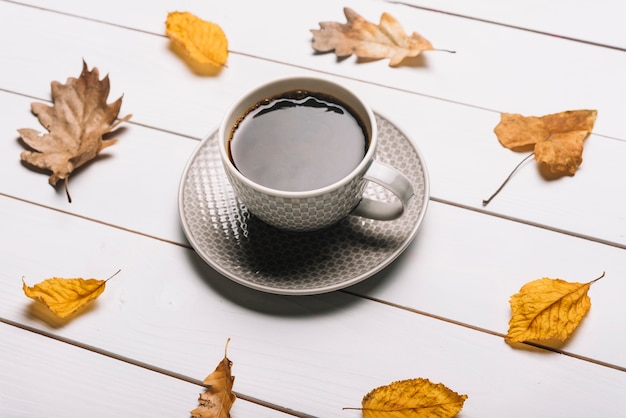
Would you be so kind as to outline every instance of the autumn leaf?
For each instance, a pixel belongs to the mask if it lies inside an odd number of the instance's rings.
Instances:
[[[389,385],[376,388],[368,393],[362,400],[362,411],[364,418],[451,418],[460,412],[468,395],[460,395],[440,383],[436,384],[431,383],[428,379],[417,378],[393,382]]]
[[[190,58],[194,61],[201,64],[206,64],[218,67],[224,66],[228,57],[228,42],[224,32],[219,25],[203,20],[189,12],[169,12],[166,22],[166,35],[176,44],[183,49]]]
[[[425,50],[433,50],[432,43],[414,31],[409,37],[396,19],[387,13],[382,14],[378,25],[368,21],[351,9],[346,7],[344,11],[347,20],[346,24],[335,22],[319,22],[320,28],[311,30],[313,37],[313,48],[319,52],[335,51],[336,56],[343,57],[354,54],[362,58],[379,59],[390,58],[389,66],[398,66],[405,58],[415,57]]]
[[[509,322],[509,329],[505,339],[510,343],[534,340],[549,340],[553,339],[564,341],[573,333],[591,307],[591,303],[588,294],[591,284],[603,277],[604,275],[588,283],[573,283],[558,279],[544,278],[532,281],[524,285],[510,300],[512,316]]]
[[[106,283],[109,279],[120,271],[105,280],[74,278],[59,278],[55,277],[47,279],[30,287],[23,280],[23,290],[26,296],[45,305],[60,318],[67,318],[104,292]]]
[[[500,121],[493,131],[502,145],[512,150],[524,150],[531,148],[536,161],[541,165],[546,167],[550,173],[557,176],[568,175],[573,176],[582,163],[583,143],[592,131],[597,115],[597,110],[574,110],[547,115],[540,117],[516,114],[502,113]],[[528,157],[517,166],[500,187],[490,198],[483,200],[483,205],[487,205],[500,191],[514,173]]]
[[[230,410],[236,399],[236,397],[232,390],[234,379],[231,373],[232,362],[227,358],[226,351],[230,339],[228,339],[226,345],[224,357],[213,372],[204,379],[203,383],[208,386],[205,392],[201,393],[198,400],[199,406],[190,412],[193,418],[230,418]]]
[[[103,149],[116,143],[115,139],[103,140],[103,135],[112,131],[122,122],[131,119],[129,115],[116,122],[122,102],[122,96],[110,105],[106,103],[110,88],[108,75],[100,81],[97,67],[90,72],[83,61],[83,69],[79,78],[69,78],[65,85],[53,80],[51,87],[53,106],[35,102],[31,104],[31,110],[50,133],[42,134],[34,129],[19,129],[18,131],[25,144],[33,150],[21,152],[21,159],[31,165],[52,172],[48,182],[54,186],[60,180],[64,180],[68,199],[71,202],[67,184],[70,174],[77,168],[96,157]]]

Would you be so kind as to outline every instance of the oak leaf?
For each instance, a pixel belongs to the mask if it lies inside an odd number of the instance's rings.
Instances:
[[[362,58],[379,59],[390,58],[389,66],[398,66],[405,58],[418,56],[422,51],[433,50],[432,43],[416,32],[408,36],[398,21],[386,12],[382,14],[378,25],[368,21],[351,9],[346,7],[344,11],[347,20],[345,24],[334,22],[319,22],[320,29],[313,29],[313,47],[316,51],[323,52],[335,51],[336,56],[343,57],[354,54]]]
[[[25,144],[33,150],[21,152],[21,159],[29,164],[52,173],[48,182],[54,186],[60,180],[64,180],[68,199],[71,203],[67,185],[70,174],[77,168],[96,157],[103,149],[116,143],[115,139],[103,139],[103,135],[112,131],[122,122],[131,119],[129,115],[116,122],[122,103],[122,96],[110,105],[106,103],[110,88],[108,75],[100,81],[97,67],[90,71],[84,61],[79,79],[69,77],[65,85],[53,80],[51,87],[53,106],[35,102],[30,105],[32,111],[49,133],[43,134],[34,129],[19,129],[18,131]]]
[[[184,50],[192,60],[201,64],[206,64],[218,67],[224,66],[228,57],[228,42],[225,34],[219,25],[202,19],[189,12],[170,12],[166,20],[166,34],[173,42]]]
[[[362,400],[362,411],[364,418],[451,418],[460,412],[468,395],[460,395],[441,383],[435,384],[426,379],[417,378],[393,382],[389,385],[376,388],[368,393]]]
[[[23,290],[26,296],[45,305],[60,318],[66,318],[72,315],[81,308],[99,296],[104,292],[107,280],[88,279],[78,278],[62,278],[52,277],[30,287],[23,280]]]
[[[534,340],[549,340],[553,339],[564,341],[570,336],[579,325],[591,306],[591,302],[588,294],[591,284],[603,277],[604,275],[588,283],[582,283],[570,282],[560,279],[543,278],[529,282],[510,298],[510,303],[512,314],[509,324],[509,328],[505,340],[510,343]]]
[[[559,175],[574,175],[576,171],[582,162],[583,142],[592,131],[597,115],[597,110],[573,110],[547,115],[540,117],[531,116],[527,117],[519,114],[502,113],[500,123],[495,127],[494,131],[502,145],[513,150],[522,149],[533,145],[536,161],[547,166],[552,173]]]
[[[226,352],[230,339],[228,339],[226,345],[224,357],[217,366],[215,370],[204,379],[203,383],[208,386],[205,392],[201,393],[198,400],[199,406],[190,412],[193,418],[230,418],[230,410],[236,399],[236,395],[232,391],[234,380],[234,376],[231,375],[232,361],[228,359]]]

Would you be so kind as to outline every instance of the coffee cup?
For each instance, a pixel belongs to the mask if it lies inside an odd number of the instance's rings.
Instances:
[[[218,133],[220,155],[227,177],[237,196],[251,213],[266,223],[282,230],[294,232],[314,231],[332,226],[348,215],[380,220],[392,220],[401,217],[413,194],[413,187],[407,177],[394,168],[375,159],[378,138],[376,119],[371,109],[351,90],[335,82],[320,77],[303,76],[277,79],[257,87],[241,96],[227,111],[220,125]],[[363,191],[370,180],[391,191],[398,198],[391,201],[379,201],[363,197]]]

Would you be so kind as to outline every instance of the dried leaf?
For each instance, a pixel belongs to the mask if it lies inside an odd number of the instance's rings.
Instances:
[[[53,186],[60,180],[65,180],[66,192],[69,175],[77,168],[94,158],[105,148],[116,143],[114,139],[103,140],[103,135],[112,131],[120,123],[129,119],[131,115],[126,116],[121,121],[115,122],[122,103],[121,97],[110,105],[106,103],[110,88],[108,75],[100,81],[97,67],[90,72],[83,61],[83,69],[79,78],[68,78],[66,85],[53,81],[51,85],[53,106],[34,102],[31,106],[32,111],[49,133],[43,134],[33,129],[19,129],[18,131],[23,140],[33,151],[25,151],[21,153],[21,159],[30,165],[53,172],[48,181]]]
[[[335,51],[336,56],[343,57],[353,54],[363,58],[377,59],[390,58],[389,66],[398,66],[405,58],[415,57],[425,50],[433,50],[432,43],[414,31],[409,37],[397,20],[386,12],[381,15],[380,23],[377,25],[366,20],[350,8],[345,7],[344,12],[347,19],[347,24],[332,22],[319,22],[320,29],[310,30],[313,34],[313,48],[317,51],[322,52]]]
[[[535,159],[540,163],[546,165],[552,173],[560,175],[574,175],[576,171],[582,162],[583,142],[592,131],[597,115],[597,110],[574,110],[538,117],[533,116],[527,117],[517,114],[502,113],[500,123],[495,127],[494,131],[503,146],[514,150],[530,146],[534,146]]]
[[[74,278],[62,278],[52,277],[30,287],[23,281],[23,290],[26,296],[45,305],[60,318],[66,318],[72,315],[79,309],[98,297],[105,289],[106,280]]]
[[[183,49],[191,59],[201,64],[207,64],[219,67],[224,66],[228,57],[228,42],[224,32],[219,25],[201,19],[189,12],[169,12],[166,22],[166,35]]]
[[[548,340],[553,339],[564,341],[574,332],[591,306],[590,299],[587,294],[592,283],[603,277],[604,275],[588,283],[573,283],[558,279],[544,278],[532,281],[524,285],[519,292],[511,297],[510,302],[512,316],[509,322],[509,329],[505,338],[509,343],[533,340]]]
[[[362,410],[364,418],[449,418],[455,416],[462,408],[467,395],[460,395],[440,383],[436,384],[431,383],[428,379],[418,378],[394,382],[389,385],[377,388],[368,393],[362,400]]]
[[[236,397],[232,390],[234,379],[231,373],[232,362],[227,358],[226,351],[230,339],[228,339],[225,350],[224,357],[213,372],[204,379],[203,383],[208,386],[205,392],[200,394],[198,407],[191,411],[192,418],[230,418],[230,410],[236,399]]]

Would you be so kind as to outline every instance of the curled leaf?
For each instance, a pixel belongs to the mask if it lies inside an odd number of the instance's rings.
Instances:
[[[166,35],[184,50],[192,60],[200,64],[206,64],[218,67],[224,66],[228,57],[228,42],[225,34],[219,25],[203,20],[189,12],[169,12],[166,22]]]
[[[66,191],[69,176],[74,170],[94,158],[105,148],[116,143],[115,139],[103,140],[103,135],[114,130],[119,123],[131,119],[129,115],[116,122],[122,103],[121,97],[111,104],[106,103],[110,88],[108,75],[100,81],[97,67],[90,72],[83,61],[83,68],[79,78],[69,78],[65,85],[53,80],[51,84],[53,107],[37,102],[31,104],[32,111],[49,133],[43,134],[33,129],[19,129],[18,131],[25,144],[33,150],[21,152],[21,159],[25,162],[39,168],[53,172],[48,181],[53,187],[60,180],[65,180]],[[68,200],[72,201],[68,192]]]
[[[368,393],[362,400],[362,410],[364,418],[451,418],[460,412],[468,395],[460,395],[440,383],[434,384],[427,379],[417,378],[393,382],[389,385],[376,388]]]
[[[537,162],[546,165],[552,173],[562,175],[574,175],[576,171],[582,162],[583,142],[592,131],[597,115],[597,110],[573,110],[539,117],[531,116],[527,117],[517,114],[502,113],[500,123],[495,127],[494,131],[502,145],[513,150],[534,146],[534,153]]]
[[[73,314],[82,307],[98,297],[105,289],[106,280],[74,278],[62,278],[52,277],[30,287],[23,280],[23,290],[26,296],[45,305],[60,318],[67,318]]]
[[[380,23],[377,25],[368,21],[351,9],[346,7],[344,11],[347,20],[345,24],[334,22],[319,22],[320,28],[311,30],[313,37],[313,47],[316,51],[323,52],[334,51],[337,56],[342,57],[354,54],[363,58],[377,59],[390,58],[389,66],[398,66],[405,58],[415,57],[425,50],[433,50],[432,44],[426,39],[416,32],[408,36],[398,21],[386,12],[381,15]]]
[[[203,383],[208,386],[205,392],[201,393],[198,400],[199,406],[190,412],[193,418],[230,418],[230,410],[236,399],[236,395],[231,391],[234,383],[234,378],[231,374],[232,362],[227,358],[226,351],[230,339],[228,339],[225,350],[224,357],[213,372],[204,379]]]
[[[512,316],[509,322],[509,329],[505,339],[509,343],[533,340],[547,340],[554,339],[562,341],[566,340],[579,325],[591,306],[591,302],[588,294],[591,284],[600,279],[604,275],[590,282],[584,283],[569,282],[559,279],[544,278],[532,281],[524,285],[510,300]]]

